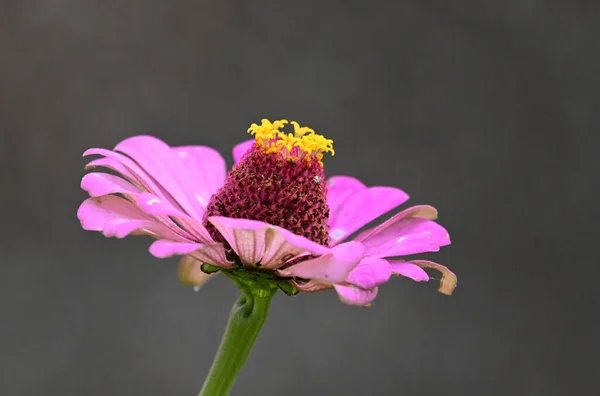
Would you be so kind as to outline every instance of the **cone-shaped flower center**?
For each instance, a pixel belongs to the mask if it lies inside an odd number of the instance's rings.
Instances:
[[[216,241],[225,242],[224,238],[217,231],[206,219],[210,216],[220,216],[258,220],[287,229],[322,245],[329,245],[328,224],[329,210],[326,200],[327,192],[322,160],[324,151],[334,153],[331,140],[317,134],[311,129],[292,122],[294,133],[285,134],[280,129],[289,122],[281,119],[272,123],[263,118],[261,126],[253,123],[248,132],[255,135],[256,143],[231,170],[227,176],[224,185],[211,199],[207,208],[204,224]]]

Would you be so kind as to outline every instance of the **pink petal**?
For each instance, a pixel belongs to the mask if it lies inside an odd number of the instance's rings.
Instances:
[[[140,193],[137,197],[135,201],[136,205],[145,213],[152,215],[170,216],[175,217],[188,217],[188,215],[179,210],[175,207],[167,202],[163,201],[155,195],[148,193]]]
[[[359,287],[352,285],[347,285],[335,284],[334,287],[339,297],[342,302],[350,305],[363,306],[369,306],[372,301],[374,300],[377,295],[378,289],[377,287],[370,289],[363,289]]]
[[[169,240],[162,239],[156,241],[150,246],[149,250],[152,255],[158,258],[163,258],[170,257],[176,255],[185,255],[196,251],[200,249],[203,245],[198,243],[180,242],[176,242]]]
[[[133,178],[129,180],[134,184],[140,186],[145,190],[155,195],[164,200],[169,202],[172,206],[179,207],[179,206],[170,194],[154,181],[154,179],[149,175],[137,164],[125,155],[108,150],[96,148],[92,148],[84,152],[83,156],[96,155],[100,155],[104,156],[103,160],[109,160],[112,165],[110,169],[118,169],[113,165],[120,164],[118,168],[127,168],[128,176],[124,173],[121,175]],[[95,161],[100,161],[100,159]]]
[[[247,152],[256,144],[256,140],[252,139],[238,144],[233,148],[233,155],[235,163],[238,163],[246,152]]]
[[[178,272],[178,277],[181,282],[185,285],[198,287],[202,286],[212,277],[219,273],[210,274],[206,274],[201,270],[201,266],[203,263],[188,255],[183,257],[180,262]]]
[[[455,274],[446,267],[437,263],[429,261],[423,260],[414,260],[411,262],[423,268],[429,268],[434,269],[442,273],[442,277],[440,281],[440,286],[438,290],[441,294],[451,295],[455,289],[457,285],[457,278]]]
[[[390,264],[392,271],[393,275],[401,275],[408,278],[412,279],[417,282],[424,281],[429,281],[429,277],[427,273],[420,267],[410,262],[392,260],[388,260]]]
[[[153,179],[176,200],[179,205],[192,217],[198,219],[202,218],[206,204],[198,192],[204,190],[199,185],[199,181],[195,180],[181,158],[165,143],[161,140],[151,136],[136,136],[124,140],[116,146],[114,150],[124,153],[130,157]]]
[[[225,268],[231,268],[236,264],[228,260],[225,249],[221,243],[211,243],[203,246],[198,250],[190,254],[192,256],[203,263],[209,264]]]
[[[115,159],[114,158],[103,158],[99,158],[91,161],[86,165],[85,169],[88,170],[92,169],[96,167],[103,167],[114,171],[120,174],[129,181],[135,184],[136,177],[128,168]]]
[[[81,187],[84,191],[88,192],[91,197],[96,197],[104,195],[121,193],[119,194],[132,194],[137,195],[142,191],[129,182],[120,177],[109,174],[97,172],[93,172],[85,175],[82,179],[81,183]]]
[[[389,263],[385,260],[372,257],[365,257],[360,262],[358,266],[352,270],[346,279],[346,282],[364,289],[371,289],[378,285],[387,282],[390,278],[392,274],[392,269]]]
[[[167,202],[162,200],[156,196],[149,193],[141,193],[136,199],[136,205],[145,213],[157,216],[161,216],[161,220],[169,226],[175,227],[179,230],[189,239],[197,240],[203,243],[212,243],[212,238],[202,223],[192,218]],[[181,227],[178,227],[169,217],[175,218]]]
[[[335,247],[329,252],[319,257],[300,262],[289,267],[279,271],[279,275],[287,277],[297,277],[305,279],[314,279],[325,282],[334,283],[344,282],[352,270],[358,265],[364,250],[361,244],[356,242],[349,242]]]
[[[330,209],[329,224],[333,224],[339,215],[343,202],[351,195],[368,188],[365,185],[357,179],[349,176],[335,176],[327,179],[327,203]]]
[[[440,247],[450,244],[448,232],[440,225],[430,219],[435,218],[437,213],[433,207],[427,206],[415,206],[397,214],[381,225],[360,235],[355,239],[365,244],[365,254],[377,257],[388,257],[408,255],[417,253],[438,251]]]
[[[123,237],[133,232],[155,236],[159,236],[168,239],[184,241],[185,239],[171,230],[163,224],[159,222],[152,217],[143,213],[134,205],[130,202],[122,198],[112,195],[106,195],[101,197],[91,198],[84,201],[79,208],[77,214],[82,226],[85,230],[96,231],[103,231],[106,236],[112,236]]]
[[[360,228],[383,214],[403,203],[408,199],[408,195],[401,190],[391,187],[372,187],[358,192],[351,195],[343,201],[339,214],[329,223],[330,228],[331,244],[335,245]]]
[[[208,219],[218,230],[245,265],[255,266],[258,262],[263,269],[276,269],[282,265],[291,258],[303,254],[309,254],[320,255],[328,252],[329,248],[318,244],[282,228],[260,221],[213,216]]]
[[[223,186],[226,174],[226,165],[225,161],[218,151],[212,148],[204,146],[185,146],[183,147],[174,147],[173,149],[177,155],[181,158],[191,177],[195,180],[197,189],[194,191],[198,199],[203,205],[205,209],[211,197],[219,188]]]

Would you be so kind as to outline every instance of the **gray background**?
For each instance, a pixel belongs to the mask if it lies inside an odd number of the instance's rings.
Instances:
[[[333,292],[288,298],[279,293],[263,332],[232,393],[236,395],[592,395],[597,371],[598,298],[594,290],[597,242],[598,140],[599,7],[591,1],[312,1],[0,0],[0,157],[1,163],[0,395],[196,395],[207,373],[231,307],[239,292],[222,276],[196,294],[176,281],[176,259],[158,260],[146,253],[150,240],[136,237],[121,241],[82,231],[74,213],[86,195],[78,189],[84,163],[80,156],[87,147],[112,147],[130,134],[154,134],[173,145],[200,144],[215,146],[231,162],[230,147],[247,138],[246,127],[263,117],[297,119],[334,139],[337,156],[326,158],[326,173],[355,175],[367,183],[400,186],[412,196],[410,203],[431,203],[440,210],[440,221],[450,230],[454,245],[433,256],[459,274],[459,288],[452,298],[437,293],[435,285],[396,279],[383,287],[373,309],[358,309],[340,304]]]

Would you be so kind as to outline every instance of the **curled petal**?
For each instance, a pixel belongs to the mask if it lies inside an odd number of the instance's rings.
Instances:
[[[439,271],[442,275],[440,282],[440,286],[438,290],[441,294],[451,295],[455,289],[457,285],[457,278],[455,274],[446,267],[437,263],[429,261],[423,260],[414,260],[411,262],[422,268],[430,268]]]
[[[91,231],[101,231],[107,236],[115,236],[121,238],[131,233],[151,235],[155,237],[160,237],[177,241],[185,241],[185,239],[152,217],[142,212],[133,204],[125,199],[112,195],[99,196],[101,197],[90,198],[84,201],[79,208],[77,214],[83,229]]]
[[[238,163],[246,152],[248,152],[256,143],[255,139],[251,139],[253,140],[248,140],[241,143],[240,143],[234,147],[233,151],[233,155],[235,163]]]
[[[371,289],[378,285],[382,284],[388,281],[392,274],[392,269],[390,263],[383,259],[372,257],[364,257],[360,262],[358,266],[352,270],[346,279],[346,282],[358,286],[363,289]]]
[[[88,192],[91,197],[95,197],[112,194],[138,194],[142,191],[123,178],[110,174],[97,172],[93,172],[85,175],[82,179],[81,183],[81,187],[84,191]]]
[[[204,207],[196,195],[198,189],[198,183],[192,176],[181,158],[165,143],[161,140],[151,136],[135,136],[124,140],[116,146],[114,150],[124,153],[131,158],[160,186],[171,195],[187,214],[194,218],[202,218],[204,211]]]
[[[359,263],[364,251],[364,249],[360,243],[356,242],[349,242],[335,247],[329,252],[319,257],[300,262],[289,267],[279,271],[280,275],[288,277],[297,277],[305,279],[314,279],[322,282],[337,283],[344,282],[350,273]]]
[[[291,258],[304,254],[320,255],[328,252],[329,248],[318,244],[282,228],[260,221],[213,216],[208,219],[218,230],[245,265],[254,266],[259,263],[262,268],[269,269],[274,269],[278,268]]]
[[[210,278],[217,274],[207,274],[202,271],[201,267],[203,263],[188,255],[186,255],[181,259],[178,270],[178,277],[181,283],[185,285],[199,287],[203,286]]]
[[[378,291],[377,287],[370,289],[363,289],[354,285],[350,285],[334,284],[334,287],[341,301],[346,304],[367,307],[376,298]]]
[[[408,199],[408,195],[401,190],[391,187],[371,187],[348,196],[341,204],[339,212],[329,221],[331,244],[335,245],[371,221],[403,203]]]
[[[126,179],[132,183],[137,185],[136,177],[127,167],[122,164],[117,160],[113,158],[103,157],[105,158],[100,158],[90,161],[85,167],[86,170],[91,170],[97,167],[103,167],[114,171],[118,173]]]
[[[377,257],[388,257],[408,255],[417,253],[438,251],[440,247],[450,244],[449,234],[443,227],[432,220],[436,218],[438,212],[431,206],[415,206],[397,214],[379,226],[360,234],[356,239],[365,245],[365,255],[371,255]]]
[[[184,242],[176,242],[162,239],[156,241],[150,246],[149,250],[152,255],[158,258],[163,258],[170,257],[176,255],[185,255],[193,252],[200,249],[203,245],[198,243]]]
[[[393,275],[401,275],[408,278],[412,279],[417,282],[424,281],[429,281],[429,277],[427,273],[419,266],[411,262],[392,260],[388,260],[390,264]]]
[[[112,164],[111,169],[116,169],[114,170],[125,168],[128,174],[118,171],[124,176],[133,178],[131,182],[139,186],[143,189],[158,196],[162,199],[167,200],[173,205],[178,205],[168,192],[155,182],[153,178],[145,172],[146,171],[128,157],[122,154],[110,150],[94,148],[85,151],[83,156],[98,155],[104,156],[105,158],[95,160],[96,163],[101,160],[105,160]],[[117,169],[115,168],[115,164],[119,164]]]

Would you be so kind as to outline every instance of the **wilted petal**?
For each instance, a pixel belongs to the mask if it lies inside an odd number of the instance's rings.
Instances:
[[[359,191],[351,195],[342,202],[340,212],[329,221],[331,244],[335,245],[371,221],[403,203],[408,199],[408,195],[401,190],[391,187],[371,187],[367,189]]]
[[[91,198],[84,201],[79,208],[77,214],[82,226],[85,230],[96,231],[103,231],[106,236],[115,236],[121,238],[131,233],[146,234],[150,235],[178,241],[186,240],[152,217],[143,213],[132,203],[122,198],[112,195],[106,195],[101,197]]]
[[[233,155],[235,163],[238,163],[243,156],[247,152],[256,144],[256,140],[252,139],[238,144],[233,148]]]
[[[389,262],[383,259],[371,257],[364,257],[360,262],[358,266],[352,270],[346,279],[346,282],[358,286],[363,289],[371,289],[378,285],[387,282],[390,278],[392,274],[392,269]]]
[[[408,278],[412,279],[417,282],[424,281],[429,281],[429,277],[427,273],[419,266],[410,262],[394,260],[388,260],[391,266],[392,273],[396,275],[401,275]]]
[[[414,260],[411,262],[423,268],[430,268],[439,271],[442,275],[440,282],[439,292],[447,295],[451,295],[455,289],[457,285],[457,278],[455,274],[446,267],[437,263],[429,261],[423,260]]]
[[[330,289],[334,286],[331,283],[318,281],[320,280],[311,279],[307,282],[300,282],[296,280],[291,280],[291,283],[300,291],[309,293],[316,292],[324,291],[325,290]]]
[[[188,255],[183,257],[180,262],[178,270],[178,278],[184,285],[200,287],[204,285],[211,277],[218,273],[211,274],[207,274],[202,271],[201,266],[203,263]]]
[[[329,252],[328,248],[311,241],[282,228],[260,221],[213,216],[208,219],[217,229],[245,265],[253,266],[259,263],[262,268],[269,269],[276,269],[282,265],[290,258],[305,253],[319,255]]]
[[[170,257],[176,255],[185,255],[191,253],[200,249],[203,245],[198,243],[184,242],[177,242],[163,239],[155,241],[150,247],[149,250],[152,255],[158,258],[163,258]]]
[[[319,257],[300,262],[289,267],[279,271],[280,275],[287,277],[297,277],[305,279],[314,279],[325,282],[335,283],[344,282],[350,273],[359,263],[364,251],[363,247],[360,243],[354,242],[349,242],[335,247],[329,252]]]
[[[183,146],[181,147],[173,147],[174,152],[181,158],[191,177],[195,182],[195,189],[193,192],[196,196],[197,200],[206,208],[211,196],[223,185],[226,173],[226,165],[225,161],[218,151],[212,148],[204,146]]]
[[[365,255],[371,255],[377,257],[388,257],[409,255],[418,253],[438,251],[440,247],[450,244],[449,234],[442,226],[432,220],[437,217],[437,212],[432,206],[415,206],[397,214],[379,226],[360,234],[356,239],[365,245]]]
[[[352,285],[348,285],[334,284],[334,287],[339,297],[342,302],[350,305],[363,306],[368,306],[376,298],[378,291],[377,287],[370,289],[363,289],[359,287]]]

